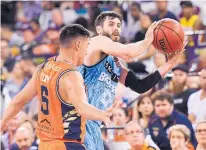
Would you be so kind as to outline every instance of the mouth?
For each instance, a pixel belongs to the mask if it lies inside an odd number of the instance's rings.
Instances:
[[[120,34],[118,33],[113,33],[113,36],[120,36]]]

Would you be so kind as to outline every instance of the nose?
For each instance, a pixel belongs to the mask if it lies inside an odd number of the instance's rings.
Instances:
[[[21,143],[21,147],[23,147],[27,145],[27,142],[26,141],[22,141]]]

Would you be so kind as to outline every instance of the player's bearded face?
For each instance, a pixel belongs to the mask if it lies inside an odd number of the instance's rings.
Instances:
[[[121,26],[121,22],[118,18],[108,17],[107,17],[104,22],[102,26],[102,35],[109,37],[111,39],[116,42],[120,40]]]

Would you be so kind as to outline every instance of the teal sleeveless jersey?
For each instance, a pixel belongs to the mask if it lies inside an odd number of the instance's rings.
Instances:
[[[78,69],[81,73],[84,79],[84,82],[86,87],[86,91],[88,99],[89,104],[93,105],[94,106],[99,109],[104,110],[108,108],[112,105],[114,101],[115,91],[119,78],[120,74],[120,67],[117,67],[113,57],[108,55],[107,56],[94,66],[87,66],[83,65],[79,67],[78,68]]]

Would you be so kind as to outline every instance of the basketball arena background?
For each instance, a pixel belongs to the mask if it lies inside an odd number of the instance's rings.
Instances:
[[[92,36],[96,35],[94,24],[96,17],[103,11],[112,10],[121,14],[123,18],[121,38],[121,43],[129,43],[143,40],[147,29],[152,22],[165,18],[171,18],[177,20],[183,26],[188,43],[185,52],[179,60],[177,68],[185,77],[174,78],[174,71],[172,71],[150,91],[140,95],[121,85],[118,86],[116,93],[116,98],[122,101],[122,106],[113,112],[111,127],[102,128],[102,136],[105,145],[105,149],[117,150],[122,150],[128,147],[124,137],[124,127],[130,120],[137,120],[140,126],[145,129],[145,141],[150,144],[160,147],[162,143],[149,134],[152,133],[147,130],[149,119],[155,113],[155,109],[152,103],[152,96],[161,90],[167,90],[172,96],[175,109],[188,117],[193,127],[194,132],[196,133],[195,125],[200,121],[206,120],[206,98],[203,98],[202,102],[189,105],[189,101],[194,98],[199,101],[198,96],[198,92],[206,90],[206,85],[202,85],[200,82],[201,75],[206,79],[205,73],[200,74],[201,70],[206,69],[206,0],[180,1],[157,1],[153,0],[147,1],[136,0],[132,1],[126,1],[122,0],[116,1],[45,1],[37,0],[35,1],[1,1],[1,102],[1,117],[12,98],[22,89],[31,77],[37,66],[48,58],[57,54],[59,49],[58,40],[58,34],[61,27],[74,23],[81,24],[90,31]],[[14,133],[23,123],[27,123],[32,132],[26,138],[30,141],[26,146],[30,149],[38,149],[39,140],[35,135],[35,131],[37,118],[37,109],[38,101],[35,97],[31,102],[27,104],[21,112],[11,121],[8,127],[1,135],[1,149],[21,149],[17,141],[19,137]],[[159,67],[166,62],[166,56],[153,49],[149,49],[134,61],[128,62],[124,64],[142,78],[143,77],[153,72]],[[190,111],[194,106],[198,107],[195,111],[192,118],[190,117]],[[151,107],[141,107],[145,100]],[[189,142],[190,145],[188,149],[194,149],[193,143]],[[157,128],[152,134],[161,134]]]

